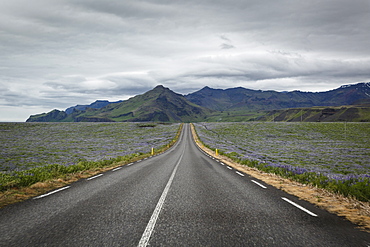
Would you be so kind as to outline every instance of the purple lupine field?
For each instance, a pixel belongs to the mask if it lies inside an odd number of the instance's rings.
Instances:
[[[0,123],[0,171],[19,171],[41,166],[52,164],[71,165],[83,160],[94,161],[109,159],[134,153],[145,153],[150,152],[151,148],[158,148],[169,143],[176,135],[180,124],[156,124],[155,127],[140,127],[140,123]]]
[[[241,160],[245,159],[254,160],[269,166],[282,167],[296,174],[301,174],[307,172],[313,172],[324,175],[331,179],[340,180],[347,180],[352,178],[361,179],[370,177],[370,123],[346,123],[342,122],[334,123],[304,123],[272,122],[249,122],[245,123],[199,123],[195,124],[198,135],[203,142],[210,147],[216,149],[216,148]]]

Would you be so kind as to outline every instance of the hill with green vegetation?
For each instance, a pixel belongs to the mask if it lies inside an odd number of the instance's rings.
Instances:
[[[370,104],[364,104],[362,105],[353,105],[333,107],[325,107],[321,106],[317,107],[299,108],[293,108],[265,111],[214,111],[206,120],[206,122],[229,122],[266,121],[300,122],[298,121],[305,122],[370,122]]]
[[[256,118],[255,120],[262,121],[269,121],[302,122],[370,122],[370,105],[349,105],[351,106],[331,107],[323,107],[301,108],[295,108],[280,110],[275,110],[267,112],[266,114]]]
[[[162,122],[193,122],[204,121],[207,116],[213,111],[190,102],[182,95],[175,93],[169,89],[162,86],[158,86],[153,89],[141,95],[138,95],[125,101],[109,104],[103,107],[97,109],[88,107],[84,110],[75,109],[72,113],[68,114],[63,111],[54,110],[50,112],[31,116],[26,122],[114,122],[143,122],[147,121]]]

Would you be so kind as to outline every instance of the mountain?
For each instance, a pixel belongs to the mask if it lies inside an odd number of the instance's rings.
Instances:
[[[54,110],[50,112],[31,116],[27,121],[28,122],[60,121],[61,122],[128,122],[154,121],[163,122],[177,122],[204,121],[205,119],[212,111],[194,104],[189,101],[182,95],[175,93],[169,89],[160,85],[142,95],[138,95],[125,101],[115,103],[111,103],[101,108],[96,109],[92,108],[87,108],[84,110],[79,110],[75,108],[72,113],[68,114],[63,111]]]
[[[64,111],[60,111],[56,109],[55,109],[48,113],[44,113],[35,115],[31,115],[27,120],[26,122],[60,122],[64,120],[67,116],[67,115]]]
[[[77,110],[79,111],[83,111],[87,109],[85,108],[92,108],[99,109],[113,103],[119,103],[123,101],[111,102],[110,102],[106,100],[98,100],[88,105],[78,105],[67,108],[65,111],[66,114],[70,114],[74,112],[73,111]]]
[[[358,84],[342,86],[341,87],[330,91],[317,93],[296,91],[288,92],[267,91],[246,89],[241,87],[226,89],[214,89],[206,87],[198,91],[185,96],[187,99],[195,104],[214,110],[221,111],[248,111],[271,110],[302,107],[325,106],[334,106],[358,104],[368,101],[370,98],[370,83],[360,83]]]
[[[290,92],[284,92],[253,90],[244,88],[214,89],[207,87],[186,96],[178,94],[160,85],[147,92],[124,101],[115,102],[103,101],[97,101],[89,105],[79,105],[68,108],[64,111],[54,110],[50,112],[30,116],[27,122],[136,122],[146,121],[169,122],[229,121],[249,121],[253,120],[266,121],[370,121],[370,83],[361,83],[352,85],[347,85],[330,91],[317,93],[296,91]]]

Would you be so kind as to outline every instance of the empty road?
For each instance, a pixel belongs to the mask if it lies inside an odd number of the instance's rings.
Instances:
[[[241,173],[202,153],[197,147],[192,139],[189,125],[184,125],[183,131],[177,144],[165,153],[100,174],[89,179],[84,179],[57,190],[35,198],[0,209],[0,246],[337,246],[370,246],[370,234],[356,229],[356,226],[340,217],[331,214],[272,187],[248,175]]]

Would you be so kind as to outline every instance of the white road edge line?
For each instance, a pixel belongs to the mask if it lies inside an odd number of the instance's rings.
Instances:
[[[251,180],[252,182],[256,184],[265,189],[267,188],[267,187],[254,180]]]
[[[301,206],[286,198],[282,197],[282,199],[296,207],[307,213],[312,216],[316,217],[319,215],[317,215],[312,212]]]
[[[226,165],[224,163],[220,162],[221,165]]]
[[[122,167],[118,167],[114,169],[111,171],[116,171],[122,169]]]
[[[56,190],[50,192],[36,197],[32,199],[39,199],[50,195],[61,191],[66,189],[70,188],[70,186],[66,186],[61,188],[60,188]]]
[[[98,174],[98,175],[85,179],[87,180],[91,180],[99,177],[103,175],[104,174]]]
[[[169,190],[174,178],[175,174],[184,154],[185,149],[184,148],[182,155],[181,155],[179,160],[174,169],[162,194],[151,217],[143,234],[138,245],[138,247],[144,247],[148,246],[149,240],[153,231],[160,212],[161,210]]]
[[[134,164],[135,163],[130,163],[125,166],[130,166]]]
[[[243,177],[245,176],[245,175],[237,171],[236,172],[237,174]]]
[[[226,167],[231,170],[232,170],[232,168],[228,166]]]

